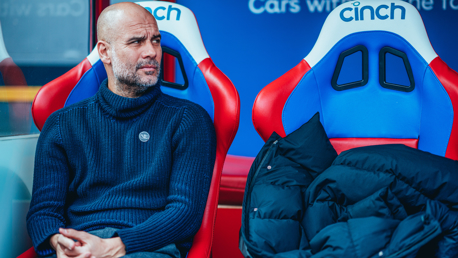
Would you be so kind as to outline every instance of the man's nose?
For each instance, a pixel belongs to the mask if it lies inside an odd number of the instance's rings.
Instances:
[[[146,44],[144,46],[142,53],[142,57],[143,59],[150,58],[156,58],[157,54],[157,50],[153,44],[152,42],[146,42]]]

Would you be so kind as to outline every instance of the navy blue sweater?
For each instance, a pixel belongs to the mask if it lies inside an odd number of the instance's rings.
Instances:
[[[152,88],[141,97],[132,99],[119,96],[110,91],[105,80],[95,96],[55,112],[47,120],[39,138],[36,153],[32,201],[27,218],[28,231],[38,255],[46,255],[53,252],[49,244],[49,239],[61,227],[87,231],[108,227],[118,228],[117,234],[125,244],[127,253],[156,249],[171,243],[177,243],[180,248],[189,248],[192,237],[200,227],[212,175],[216,150],[216,138],[212,121],[207,112],[197,104],[163,94],[158,86]]]

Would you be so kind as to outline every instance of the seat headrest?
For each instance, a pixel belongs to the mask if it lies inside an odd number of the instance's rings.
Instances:
[[[323,26],[319,36],[314,46],[311,51],[305,58],[310,67],[314,66],[342,39],[352,34],[360,32],[381,31],[390,32],[398,35],[406,40],[423,58],[429,64],[437,55],[432,47],[428,37],[421,17],[417,9],[412,5],[403,1],[395,0],[390,1],[378,0],[361,0],[343,3],[333,10],[327,18]]]
[[[344,144],[378,144],[379,139],[401,142],[412,141],[411,145],[434,154],[458,159],[458,148],[454,147],[458,139],[458,114],[456,110],[458,103],[458,74],[449,68],[433,50],[420,15],[415,7],[403,1],[362,0],[347,2],[339,6],[328,15],[316,43],[309,54],[295,67],[268,85],[258,94],[253,109],[253,124],[264,140],[274,131],[283,136],[292,132],[312,117],[316,112],[320,112],[322,123],[330,140],[345,139]]]

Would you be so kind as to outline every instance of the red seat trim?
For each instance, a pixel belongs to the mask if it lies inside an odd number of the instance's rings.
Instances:
[[[243,185],[243,187],[237,188],[224,187],[222,186],[220,187],[219,202],[220,205],[242,205],[243,203],[244,194],[246,182],[247,177],[240,177],[232,178],[230,177],[228,178],[223,175],[221,179],[226,181],[235,182],[240,185]]]
[[[308,63],[304,59],[300,63],[280,77],[262,89],[256,98],[253,106],[252,117],[253,123],[256,130],[265,142],[274,131],[278,134],[283,137],[285,136],[285,132],[282,121],[282,114],[283,108],[277,108],[279,107],[283,107],[291,93],[306,73],[311,69]],[[275,102],[275,106],[271,104]]]
[[[233,155],[228,154],[226,158],[226,161],[223,168],[223,175],[232,176],[244,176],[246,177],[251,166],[255,158],[256,157],[249,157]],[[223,187],[223,182],[222,185]],[[230,185],[225,185],[228,186]]]
[[[221,182],[219,200],[219,204],[230,205],[242,205],[243,201],[244,192],[246,184],[247,176],[251,166],[255,158],[253,157],[248,157],[232,155],[227,155],[226,160],[224,164],[222,177],[221,178]]]
[[[409,147],[418,149],[418,139],[403,139],[381,138],[331,138],[330,141],[334,148],[338,154],[349,149],[366,146],[376,145],[389,144],[403,144]]]
[[[240,101],[238,93],[230,80],[216,67],[211,59],[207,58],[202,61],[198,66],[202,72],[208,85],[214,101],[214,122],[217,138],[217,149],[215,165],[209,193],[201,227],[195,236],[193,244],[188,254],[187,258],[209,258],[211,254],[211,249],[215,224],[219,193],[220,182],[223,166],[227,152],[233,140],[238,129],[240,113]]]
[[[445,157],[456,160],[458,160],[458,144],[456,144],[458,141],[458,73],[449,67],[440,57],[436,57],[430,64],[431,68],[441,83],[448,94],[452,103],[454,116],[453,117],[453,123],[448,145],[446,150]]]
[[[37,254],[35,252],[34,247],[29,248],[27,251],[26,251],[17,257],[18,258],[37,258]]]
[[[87,70],[89,70],[92,66],[88,59],[86,57],[83,61],[66,73],[45,85],[39,90],[33,102],[32,109],[33,119],[37,128],[41,131],[48,117],[57,110],[63,108],[68,97],[72,90]]]

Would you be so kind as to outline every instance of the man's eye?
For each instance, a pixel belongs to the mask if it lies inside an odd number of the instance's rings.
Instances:
[[[154,42],[152,43],[158,43],[156,44],[160,43],[160,39],[156,39],[152,41]]]

